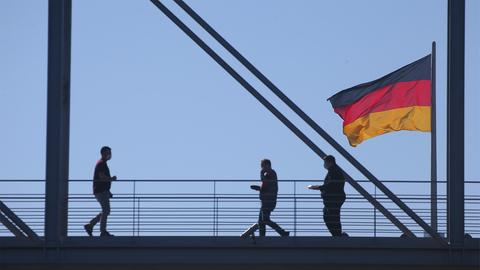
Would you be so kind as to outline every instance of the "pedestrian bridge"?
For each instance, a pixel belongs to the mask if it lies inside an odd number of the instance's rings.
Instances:
[[[246,228],[257,220],[259,205],[258,193],[248,188],[255,181],[239,180],[118,180],[112,186],[113,197],[111,204],[112,209],[107,228],[116,236],[112,238],[86,236],[83,225],[101,210],[91,191],[91,180],[69,180],[68,236],[58,245],[50,245],[43,241],[44,229],[45,196],[43,192],[33,193],[17,193],[21,185],[28,185],[30,190],[44,190],[45,181],[41,180],[2,180],[0,199],[39,236],[36,241],[25,237],[14,237],[7,228],[0,228],[0,264],[36,268],[41,266],[80,267],[103,264],[117,269],[129,264],[144,265],[174,265],[178,269],[194,267],[207,268],[233,265],[237,268],[274,267],[281,265],[285,267],[304,268],[334,265],[342,265],[347,268],[370,267],[383,267],[388,265],[426,267],[443,266],[475,268],[479,265],[480,239],[480,181],[466,181],[465,212],[465,230],[467,234],[464,247],[458,251],[444,240],[432,239],[407,215],[385,196],[377,193],[374,185],[367,181],[357,181],[414,233],[415,237],[407,237],[364,198],[347,187],[347,200],[342,208],[342,227],[351,237],[330,237],[323,221],[322,212],[323,204],[318,192],[305,189],[308,184],[318,184],[320,180],[279,180],[279,198],[272,219],[291,232],[291,237],[279,237],[267,228],[267,238],[243,239],[239,236]],[[430,196],[422,190],[429,190],[430,181],[416,181],[382,180],[390,189],[403,191],[397,196],[424,220],[430,220]],[[438,195],[438,222],[440,235],[444,235],[446,228],[446,199],[444,195]],[[93,235],[99,235],[97,227]]]

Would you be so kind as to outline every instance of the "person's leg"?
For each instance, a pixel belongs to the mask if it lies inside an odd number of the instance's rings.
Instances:
[[[332,211],[334,207],[333,203],[330,201],[324,200],[323,216],[325,224],[332,236],[335,236],[336,230],[334,223],[333,213]]]
[[[341,208],[345,200],[344,198],[339,198],[337,202],[336,202],[334,215],[335,221],[335,227],[337,236],[341,236],[344,234],[342,234],[341,215]]]
[[[260,234],[262,237],[262,231],[264,236],[265,232],[265,225],[262,221],[262,209],[260,209],[259,213],[259,217],[257,223],[252,224],[248,229],[241,234],[241,238],[245,238],[252,235],[254,238],[254,232],[260,228]]]
[[[99,222],[101,216],[101,212],[95,216],[90,222],[84,225],[84,229],[89,236],[93,236],[93,229],[95,225]]]
[[[328,210],[330,217],[331,226],[331,230],[330,230],[333,236],[341,236],[342,234],[342,229],[340,215],[340,210],[343,203],[343,199],[342,201],[341,198],[336,198],[336,200],[332,202]]]
[[[102,213],[102,211],[100,212],[86,224],[84,226],[85,231],[86,231],[89,236],[92,236],[94,226],[100,221]],[[98,202],[100,200],[97,198],[97,194],[95,194],[95,198],[96,198]]]
[[[281,228],[282,227],[275,222],[271,220],[268,220],[266,224],[268,225],[278,233],[279,235],[284,236],[288,236],[290,233]]]
[[[341,228],[340,217],[340,212],[338,207],[336,207],[328,210],[331,215],[331,230],[330,230],[333,236],[341,236],[341,232],[342,232]]]
[[[100,229],[101,233],[105,233],[106,232],[107,222],[108,215],[110,214],[110,195],[108,191],[104,191],[106,192],[99,193],[98,196],[96,194],[97,199],[101,205],[102,211],[100,219]]]
[[[102,212],[100,212],[87,224],[93,228],[100,220]]]
[[[323,212],[323,219],[325,224],[327,228],[330,232],[331,234],[331,228],[330,230],[331,224],[329,218],[330,217],[328,211],[328,209],[326,205],[324,205]]]
[[[271,220],[271,211],[272,213],[273,209],[268,209],[268,211],[264,211],[264,223],[276,231],[279,235],[283,236],[287,236],[290,234],[284,230],[275,222]]]
[[[242,233],[241,237],[245,238],[249,236],[254,236],[254,233],[259,227],[258,223],[255,223],[249,227],[244,233]]]
[[[87,226],[90,228],[93,228],[100,220],[101,216],[101,212],[99,212],[96,216],[91,219],[87,224],[84,225]]]
[[[265,236],[266,234],[265,214],[267,212],[265,208],[262,207],[260,210],[259,215],[258,226],[259,224],[259,235],[261,236]]]

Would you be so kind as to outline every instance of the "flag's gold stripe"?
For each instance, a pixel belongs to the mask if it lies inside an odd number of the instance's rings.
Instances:
[[[412,106],[408,107],[395,109],[379,112],[374,112],[360,118],[345,126],[343,130],[348,139],[351,146],[356,146],[367,139],[393,131],[405,130],[420,131],[426,132],[431,131],[430,118],[431,110],[431,106]]]

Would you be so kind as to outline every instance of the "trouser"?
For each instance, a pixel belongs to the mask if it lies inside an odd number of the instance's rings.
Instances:
[[[337,198],[333,199],[330,199],[324,200],[323,216],[325,224],[332,235],[333,236],[341,236],[342,234],[342,229],[340,215],[340,210],[345,200],[344,198]]]
[[[274,222],[270,219],[271,213],[274,209],[272,208],[265,208],[263,207],[260,209],[258,222],[259,234],[261,236],[265,236],[266,234],[266,225],[270,226],[273,229],[279,234],[281,235],[285,234],[285,232],[278,224]]]
[[[110,214],[110,200],[111,194],[109,190],[103,192],[94,194],[102,209],[100,213],[89,222],[89,225],[93,227],[94,226],[100,221],[100,231],[102,232],[106,232],[107,222],[108,215]]]

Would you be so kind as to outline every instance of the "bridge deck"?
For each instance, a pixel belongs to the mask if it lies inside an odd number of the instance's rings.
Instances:
[[[103,269],[122,269],[131,264],[138,265],[134,268],[149,269],[162,266],[174,269],[209,269],[220,268],[239,269],[274,268],[282,265],[281,269],[306,269],[322,267],[324,269],[341,266],[345,269],[370,269],[381,268],[404,269],[401,267],[412,267],[426,269],[437,267],[444,269],[457,269],[462,268],[478,270],[480,265],[480,239],[467,239],[463,250],[456,250],[429,238],[404,239],[400,238],[369,238],[357,237],[343,238],[321,237],[292,237],[288,238],[272,237],[257,239],[255,243],[250,239],[242,239],[238,237],[121,237],[107,238],[70,237],[65,239],[61,247],[47,247],[41,244],[34,244],[13,238],[0,238],[0,266],[4,265],[34,269],[68,269],[74,269],[101,265]]]

